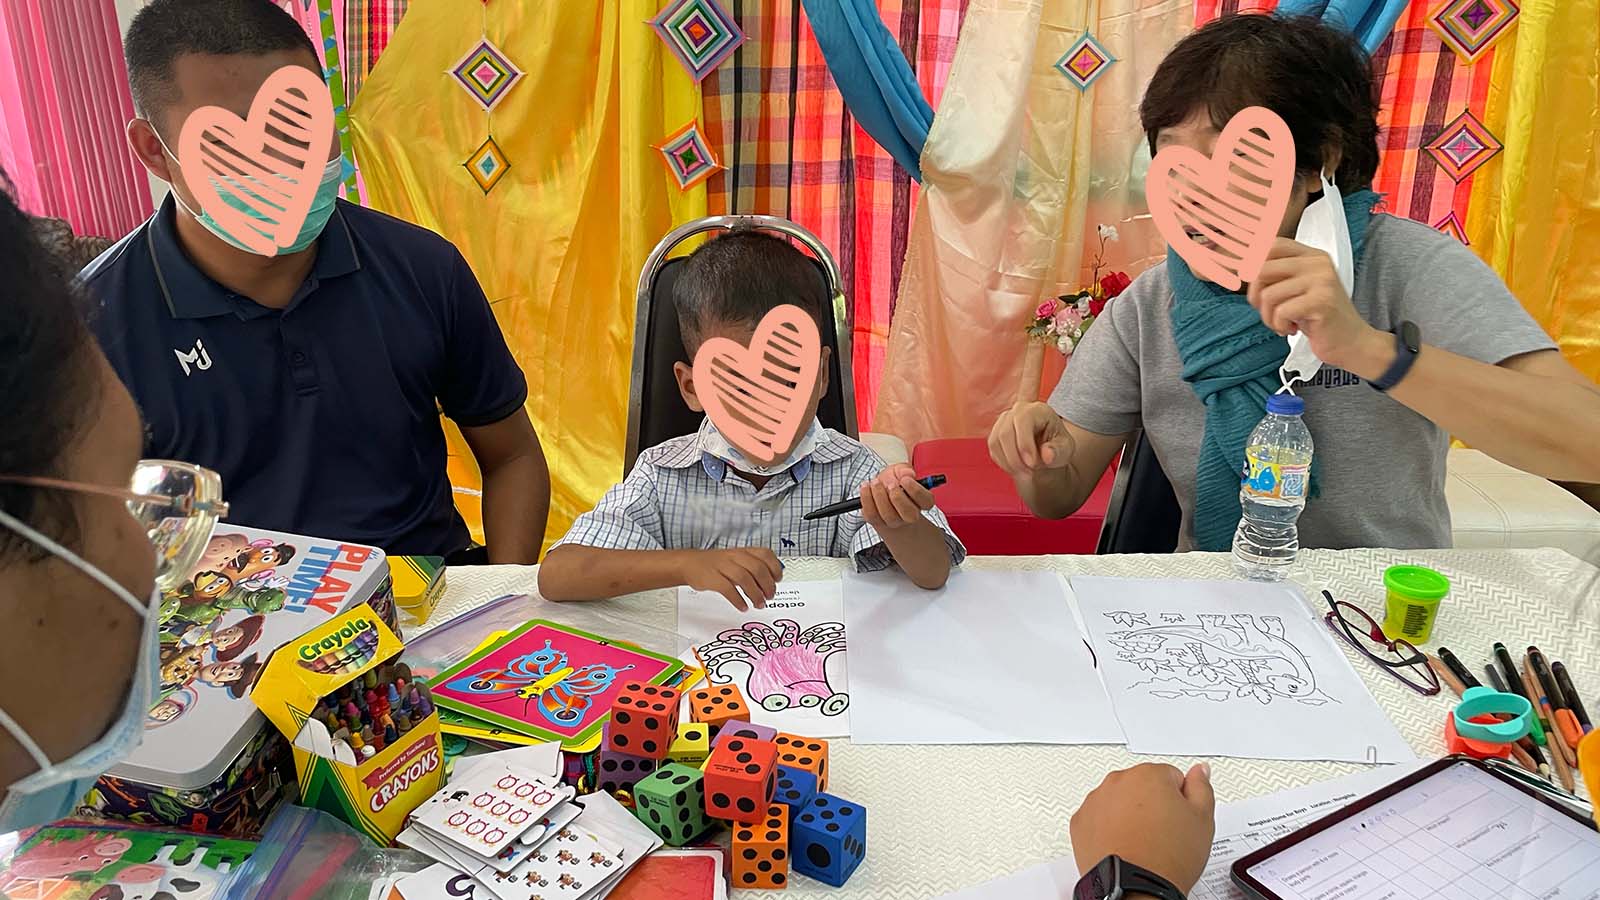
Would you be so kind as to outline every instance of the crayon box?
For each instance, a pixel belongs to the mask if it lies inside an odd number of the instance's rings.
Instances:
[[[383,551],[373,547],[223,523],[216,525],[203,555],[177,585],[161,593],[159,614],[160,690],[144,723],[141,746],[102,778],[83,802],[82,814],[240,837],[256,835],[292,780],[288,746],[248,698],[267,658],[282,644],[364,602],[390,623],[394,614],[390,573]]]
[[[301,804],[333,814],[382,845],[389,845],[404,827],[407,816],[445,784],[445,770],[437,710],[432,710],[376,753],[351,765],[336,758],[334,740],[327,724],[312,715],[321,701],[397,660],[404,644],[365,603],[336,616],[284,645],[269,659],[251,696],[267,717],[291,741]]]
[[[445,590],[446,569],[443,556],[389,556],[388,562],[393,582],[394,604],[410,625],[419,625],[427,621]]]

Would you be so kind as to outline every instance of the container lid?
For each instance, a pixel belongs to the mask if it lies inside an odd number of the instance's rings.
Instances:
[[[1423,600],[1440,600],[1449,593],[1450,585],[1448,578],[1436,571],[1422,566],[1398,565],[1386,569],[1384,576],[1384,583],[1387,589],[1409,598]]]
[[[1298,416],[1304,413],[1304,400],[1297,396],[1285,393],[1280,393],[1269,396],[1266,407],[1268,413],[1281,415]]]
[[[373,548],[219,522],[197,566],[177,588],[162,593],[161,624],[162,682],[157,700],[145,722],[142,745],[108,775],[168,789],[200,790],[220,778],[267,722],[249,696],[254,679],[274,650],[339,612],[368,600],[390,575],[384,553]]]

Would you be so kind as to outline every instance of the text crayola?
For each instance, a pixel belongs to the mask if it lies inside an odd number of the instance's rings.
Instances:
[[[372,623],[365,618],[358,618],[346,622],[336,631],[328,634],[320,639],[302,644],[298,649],[299,656],[304,660],[313,660],[323,653],[339,649],[353,637],[372,628]]]

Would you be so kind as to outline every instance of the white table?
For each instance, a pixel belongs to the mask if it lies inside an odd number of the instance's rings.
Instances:
[[[1070,852],[1067,824],[1072,813],[1107,772],[1156,758],[1137,756],[1118,746],[855,746],[841,738],[831,744],[830,790],[869,809],[868,859],[841,891],[798,877],[785,892],[789,898],[828,897],[923,898],[979,883]],[[1324,587],[1381,619],[1383,605],[1382,570],[1391,564],[1419,563],[1442,571],[1453,584],[1433,636],[1475,669],[1488,661],[1491,643],[1502,640],[1518,655],[1529,642],[1568,665],[1592,713],[1600,702],[1600,570],[1557,550],[1397,551],[1305,551],[1292,578],[1312,594]],[[1226,554],[1190,554],[1169,556],[974,557],[965,564],[972,568],[1010,568],[1122,577],[1232,578]],[[1398,683],[1348,647],[1355,668],[1419,756],[1434,758],[1443,753],[1442,726],[1455,700],[1448,690],[1436,697],[1421,697]],[[1354,764],[1221,759],[1212,761],[1218,801],[1244,799],[1362,769]],[[486,567],[449,569],[447,591],[429,623],[433,625],[504,593],[536,594],[535,568]],[[675,626],[675,592],[655,591],[604,602],[607,612],[666,630]],[[788,561],[788,578],[825,579],[844,570],[843,559]],[[559,620],[568,606],[551,603],[542,615]],[[1194,761],[1170,759],[1181,768]]]

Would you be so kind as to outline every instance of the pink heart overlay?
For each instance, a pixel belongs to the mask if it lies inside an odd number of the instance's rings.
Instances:
[[[1147,179],[1147,202],[1159,233],[1199,277],[1235,292],[1257,277],[1277,235],[1294,180],[1295,149],[1292,135],[1280,116],[1263,107],[1248,107],[1232,117],[1220,134],[1210,158],[1187,147],[1167,146],[1154,157]],[[1189,236],[1190,229],[1211,242],[1204,246]]]
[[[321,78],[304,67],[288,65],[274,72],[258,90],[246,120],[221,107],[208,106],[197,109],[187,117],[180,135],[178,153],[185,181],[201,207],[230,235],[258,254],[271,255],[295,242],[315,196],[334,134],[334,113],[329,92]],[[222,200],[217,185],[267,219],[255,219]]]
[[[820,374],[820,336],[814,319],[799,307],[786,304],[769,311],[758,325],[748,348],[727,338],[707,338],[694,357],[693,374],[697,394],[714,426],[741,453],[759,465],[771,465],[784,457],[809,425],[805,415]]]

